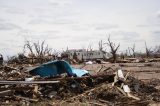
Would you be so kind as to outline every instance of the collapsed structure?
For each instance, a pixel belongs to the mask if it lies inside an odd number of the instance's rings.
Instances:
[[[0,66],[0,93],[1,105],[37,105],[41,104],[46,105],[68,105],[71,103],[85,104],[92,105],[147,105],[151,103],[152,100],[156,102],[160,101],[160,93],[158,89],[154,88],[153,84],[159,84],[160,80],[156,80],[151,82],[145,83],[129,75],[129,73],[125,73],[122,69],[111,67],[106,67],[104,66],[93,72],[90,70],[84,70],[85,65],[80,68],[74,68],[69,65],[66,61],[61,61],[57,60],[53,61],[31,68],[27,68],[30,66],[24,65],[22,68],[22,65],[16,67],[6,66]]]

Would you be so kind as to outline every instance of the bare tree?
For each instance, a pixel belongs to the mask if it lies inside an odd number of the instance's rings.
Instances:
[[[155,58],[159,58],[160,56],[160,45],[158,46],[159,45],[155,46],[154,51],[153,49],[154,55]]]
[[[130,47],[128,48],[130,53],[130,49],[132,51],[132,55],[134,59],[136,56],[135,49],[135,45],[134,43],[133,47]],[[130,54],[131,56],[131,53]]]
[[[117,58],[117,51],[120,46],[120,45],[119,43],[116,47],[116,44],[111,41],[110,40],[110,35],[108,38],[108,42],[104,44],[107,44],[110,48],[111,51],[109,52],[112,54],[113,62],[116,62]]]
[[[91,44],[89,44],[87,50],[88,51],[92,51],[93,49]]]
[[[148,58],[151,56],[151,52],[152,54],[151,48],[148,48],[146,42],[145,43],[146,55],[147,59]]]
[[[124,56],[125,54],[125,57],[128,57],[128,50],[126,48],[125,52]]]
[[[101,39],[98,44],[99,48],[99,51],[103,51],[103,43]]]
[[[106,50],[103,49],[105,49],[104,44],[106,44],[102,42],[104,41],[100,40],[98,44],[99,50],[100,51],[104,53],[102,54],[106,54],[107,53]]]
[[[25,41],[25,42],[23,50],[25,53],[25,50],[29,50],[29,53],[28,54],[31,58],[31,63],[33,64],[34,59],[35,55],[33,51],[33,45],[29,42],[31,41],[26,40],[28,41]]]
[[[98,42],[99,52],[100,50],[103,54],[103,59],[106,60],[106,54],[107,54],[106,50],[103,49],[105,49],[104,44],[102,40],[101,40]]]
[[[41,45],[39,42],[35,43],[34,42],[34,47],[36,51],[37,56],[41,56],[50,55],[52,50],[52,49],[48,47],[48,45],[45,46],[45,41],[43,41],[42,43],[41,41]]]
[[[128,56],[131,57],[132,53],[131,55],[131,51],[129,47],[128,48]]]
[[[50,50],[52,49],[47,46],[49,45],[45,45],[45,41],[43,41],[40,43],[39,44],[39,40],[37,43],[34,43],[34,47],[36,52],[36,58],[37,56],[39,60],[42,64],[43,61],[45,61],[45,57],[49,56],[50,55],[52,50]]]
[[[33,51],[33,45],[29,42],[31,41],[25,41],[24,48],[23,49],[24,53],[26,49],[28,49],[31,55],[32,54],[33,55],[34,54]]]
[[[24,50],[29,50],[30,53],[28,54],[31,54],[32,62],[33,64],[33,58],[35,57],[39,59],[37,60],[41,63],[46,59],[44,58],[48,56],[51,55],[52,49],[47,46],[49,45],[45,45],[45,41],[39,42],[39,41],[36,43],[31,43],[28,41],[26,41],[24,46]]]
[[[160,53],[160,44],[159,46],[155,46],[154,51],[154,53]]]
[[[37,43],[33,43],[35,51],[36,56],[39,56],[41,51],[41,46],[40,48],[39,40]]]
[[[91,44],[89,44],[87,50],[87,55],[88,59],[91,59],[92,51],[93,49]]]

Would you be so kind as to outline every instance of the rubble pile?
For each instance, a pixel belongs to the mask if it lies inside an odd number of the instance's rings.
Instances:
[[[104,71],[99,71],[93,75],[87,75],[79,77],[66,75],[65,73],[61,75],[49,77],[33,76],[24,68],[28,66],[21,65],[16,67],[6,66],[0,66],[0,105],[57,105],[67,105],[75,103],[80,103],[97,106],[102,105],[135,105],[139,106],[144,105],[148,105],[152,101],[156,102],[160,102],[160,90],[157,86],[160,84],[160,80],[155,79],[150,81],[141,81],[132,77],[127,74],[123,76],[122,70],[112,70],[113,72],[109,68]]]
[[[24,68],[20,66],[21,67],[15,67],[17,68],[10,66],[1,66],[0,69],[0,79],[3,80],[19,80],[23,79],[28,76],[28,73],[25,73],[23,69],[24,69]]]

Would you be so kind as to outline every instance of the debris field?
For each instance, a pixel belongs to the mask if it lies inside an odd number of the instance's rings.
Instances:
[[[15,65],[13,64],[0,66],[0,105],[5,106],[5,105],[16,106],[30,106],[34,105],[34,106],[38,105],[43,106],[64,106],[69,105],[106,106],[106,105],[111,106],[126,106],[130,105],[141,106],[149,106],[155,103],[160,103],[160,78],[155,78],[155,74],[160,74],[159,64],[153,62],[154,63],[144,63],[138,64],[130,63],[124,63],[120,64],[116,63],[95,64],[83,65],[85,64],[79,65],[72,65],[80,71],[86,69],[89,73],[85,74],[81,76],[70,75],[66,72],[52,76],[44,76],[36,75],[30,72],[37,68],[31,68],[35,65],[25,64]],[[151,76],[146,78],[143,74]],[[41,65],[37,67],[43,67]],[[144,73],[141,75],[140,77],[140,73]],[[139,77],[135,77],[138,75],[139,73]]]

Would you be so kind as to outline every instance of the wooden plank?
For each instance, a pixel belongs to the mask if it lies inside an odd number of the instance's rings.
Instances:
[[[95,78],[100,77],[111,78],[115,76],[114,74],[110,75],[106,75],[100,74],[98,75],[89,76],[77,77],[73,77],[59,78],[45,79],[41,80],[43,79],[40,79],[36,81],[25,81],[11,80],[6,80],[0,81],[0,85],[5,84],[5,85],[18,84],[48,84],[59,83],[60,81],[69,80],[73,80],[77,79],[78,80],[88,78]]]
[[[37,102],[39,100],[37,99],[33,99],[25,97],[19,96],[15,96],[16,98],[23,99],[28,101]]]
[[[97,74],[98,75],[82,76],[82,77],[64,77],[62,78],[60,77],[60,78],[50,78],[50,79],[45,79],[46,81],[51,80],[52,81],[53,80],[63,81],[63,80],[81,80],[81,79],[85,79],[85,78],[98,78],[98,77],[105,77],[105,78],[114,78],[115,74],[111,74],[110,76],[109,74]],[[39,79],[39,81],[43,79]],[[44,79],[43,80],[44,80]]]
[[[6,85],[19,84],[48,84],[59,83],[61,81],[0,81],[0,85],[5,84]]]
[[[11,95],[12,95],[13,91],[11,90],[6,90],[4,91],[0,91],[0,97]]]

